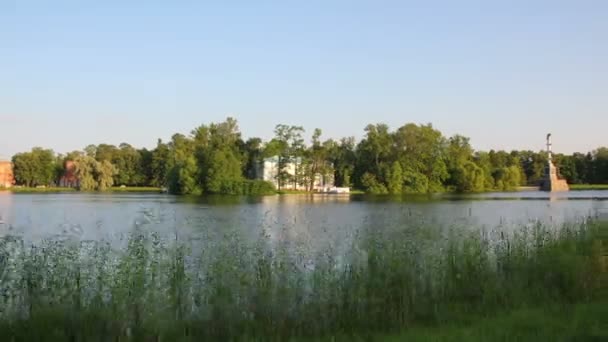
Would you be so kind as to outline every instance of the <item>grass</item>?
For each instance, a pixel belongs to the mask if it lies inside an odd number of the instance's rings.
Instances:
[[[334,336],[314,340],[327,341],[385,341],[389,342],[410,341],[456,342],[465,341],[515,341],[528,342],[547,341],[608,341],[608,301],[598,301],[593,303],[583,303],[562,305],[551,308],[543,308],[521,309],[506,313],[499,314],[491,317],[480,318],[476,321],[469,324],[458,324],[446,325],[439,328],[433,327],[416,327],[400,333],[390,335]]]
[[[9,191],[13,193],[48,193],[71,192],[75,192],[78,190],[74,188],[64,187],[47,187],[41,188],[19,187],[14,187],[3,190]],[[161,191],[161,189],[156,187],[123,187],[125,188],[117,187],[113,187],[106,192],[150,192],[157,193]]]
[[[69,192],[73,192],[77,190],[73,188],[63,187],[48,187],[40,188],[20,187],[12,187],[4,190],[9,191],[13,193],[46,193]]]
[[[126,187],[113,187],[108,191],[111,192],[148,192],[157,193],[161,192],[161,188],[157,187],[137,186],[130,186]]]
[[[608,190],[608,184],[570,184],[570,190]]]
[[[379,229],[372,226],[353,235],[353,242],[346,252],[338,252],[334,244],[313,253],[305,241],[273,239],[263,230],[258,240],[245,239],[238,230],[208,231],[208,237],[193,243],[168,239],[137,227],[125,240],[109,242],[77,241],[66,237],[46,240],[33,245],[15,236],[0,237],[0,336],[9,341],[154,341],[249,340],[253,341],[370,340],[458,341],[467,340],[579,340],[600,340],[608,335],[606,304],[608,300],[606,248],[608,225],[589,221],[555,228],[537,224],[522,227],[511,234],[498,230],[443,230],[420,223],[412,223],[398,230]]]

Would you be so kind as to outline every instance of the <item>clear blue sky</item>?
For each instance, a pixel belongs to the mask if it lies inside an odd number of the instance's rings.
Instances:
[[[59,152],[81,149],[87,144],[128,142],[136,146],[153,147],[157,138],[167,139],[175,132],[187,133],[198,124],[221,120],[229,115],[237,118],[245,137],[258,136],[268,139],[277,123],[304,125],[309,133],[316,127],[322,128],[326,137],[361,136],[367,123],[384,122],[395,128],[407,122],[432,123],[447,135],[459,133],[470,137],[476,149],[542,149],[546,132],[553,132],[555,150],[562,152],[587,151],[608,143],[608,1],[567,0],[527,1],[214,1],[60,1],[0,0],[0,155],[7,157],[35,146],[51,147]]]

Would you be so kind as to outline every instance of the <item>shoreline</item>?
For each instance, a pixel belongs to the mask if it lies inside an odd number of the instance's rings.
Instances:
[[[139,187],[114,187],[105,191],[97,192],[93,191],[89,192],[80,191],[74,188],[62,187],[54,187],[34,188],[22,187],[0,188],[0,192],[8,192],[16,194],[25,193],[37,193],[41,194],[48,193],[126,193],[164,193],[162,188],[145,186]],[[342,196],[359,195],[375,195],[369,194],[361,190],[352,190],[348,193],[340,194],[332,194],[306,191],[290,190],[278,190],[275,195],[338,195]],[[570,191],[597,191],[608,190],[608,184],[570,184]],[[479,193],[508,192],[521,192],[540,191],[539,187],[535,186],[521,186],[513,190],[504,191],[492,190],[485,191]],[[374,196],[391,196],[414,195],[454,194],[474,194],[472,193],[460,193],[447,191],[438,193],[424,194],[405,193],[401,194],[383,194]]]

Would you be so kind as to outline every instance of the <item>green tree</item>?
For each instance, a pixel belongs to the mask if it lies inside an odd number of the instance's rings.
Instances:
[[[428,183],[426,192],[434,192],[443,190],[444,186],[444,181],[449,177],[445,157],[445,139],[440,131],[433,128],[431,124],[423,125],[418,125],[411,123],[399,128],[394,135],[396,157],[401,163],[403,168],[408,170],[408,174],[411,179],[416,179],[416,183],[420,185],[415,187],[423,190],[422,183]],[[425,182],[419,180],[424,177],[428,180]]]
[[[161,139],[158,139],[156,148],[152,151],[151,156],[151,160],[150,173],[151,183],[153,186],[162,187],[166,186],[167,182],[167,178],[169,173],[172,161],[170,149],[168,145],[163,143]]]
[[[328,160],[328,150],[333,146],[333,141],[329,141],[322,143],[320,138],[322,134],[322,130],[318,128],[314,130],[312,138],[312,143],[310,147],[306,152],[304,162],[303,160],[304,178],[307,182],[307,187],[308,191],[312,191],[314,186],[315,180],[318,176],[322,179],[326,179],[329,173],[331,173],[332,169]]]
[[[56,164],[57,160],[53,151],[49,149],[44,149],[39,147],[35,147],[29,152],[16,154],[12,159],[14,176],[17,183],[23,185],[30,187],[37,186],[44,186],[49,185],[56,179],[57,166]]]
[[[402,193],[403,189],[404,177],[400,162],[396,161],[391,165],[390,174],[388,180],[388,187],[387,185],[388,191],[392,194],[398,194]]]
[[[361,179],[361,183],[365,191],[369,193],[376,194],[384,194],[389,193],[385,185],[381,183],[377,180],[376,176],[368,172],[366,172]]]
[[[327,149],[330,161],[334,169],[334,178],[336,186],[343,187],[349,187],[353,186],[353,176],[355,169],[357,155],[355,149],[355,137],[350,137],[348,138],[342,138],[339,143],[333,141],[327,142]]]
[[[114,183],[121,185],[130,185],[135,186],[142,185],[145,179],[145,177],[141,168],[141,156],[138,150],[126,143],[122,143],[113,155],[111,161],[118,171],[114,178]]]
[[[600,184],[608,184],[608,147],[601,147],[592,152],[593,159],[591,167],[592,171],[591,183]]]
[[[480,192],[485,190],[486,179],[484,170],[472,161],[466,161],[460,165],[454,170],[453,169],[455,182],[453,185],[455,185],[455,190],[459,192]]]
[[[248,139],[242,146],[241,149],[243,169],[243,175],[248,179],[255,179],[257,175],[258,171],[258,165],[262,162],[263,152],[263,144],[262,139],[256,137]]]
[[[280,124],[274,128],[275,138],[268,143],[265,149],[265,155],[269,157],[277,156],[278,160],[278,166],[277,179],[278,189],[281,190],[287,182],[293,182],[294,186],[298,183],[298,179],[300,159],[303,154],[303,140],[302,136],[304,132],[303,128],[299,126],[291,126]],[[295,167],[296,175],[290,175],[286,168],[289,163],[294,163]]]
[[[98,163],[93,157],[88,154],[86,155],[77,157],[74,161],[75,175],[79,181],[79,189],[85,191],[92,191],[97,189],[98,185],[95,175],[96,164]]]
[[[170,166],[168,173],[167,180],[168,187],[170,192],[176,194],[196,194],[201,193],[201,189],[197,181],[199,173],[196,160],[194,156],[195,145],[193,140],[181,134],[173,134],[172,140],[169,144],[170,156],[168,165]]]
[[[200,188],[209,193],[233,193],[234,189],[238,187],[236,184],[242,184],[243,178],[242,156],[241,151],[242,140],[237,121],[229,117],[223,122],[200,126],[192,132],[196,157],[198,162],[198,184]]]
[[[97,184],[97,191],[104,191],[111,188],[114,183],[114,175],[118,173],[118,170],[109,161],[105,160],[101,162],[96,162],[95,167],[95,177]]]
[[[79,189],[85,191],[104,191],[112,187],[113,183],[113,178],[117,171],[115,167],[107,160],[100,162],[88,155],[82,155],[84,156],[79,156],[74,159],[76,177],[78,178],[80,184]]]

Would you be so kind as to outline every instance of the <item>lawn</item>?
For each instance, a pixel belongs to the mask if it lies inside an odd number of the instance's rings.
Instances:
[[[608,184],[570,184],[570,190],[608,190]]]

